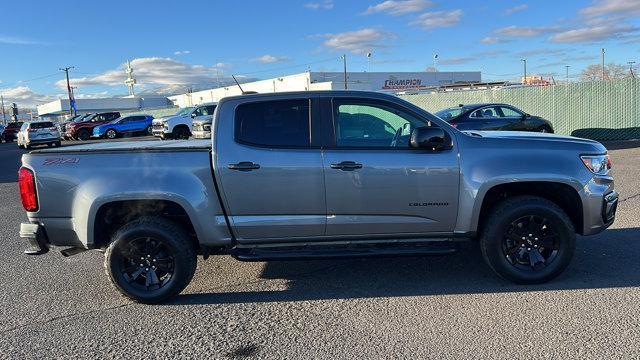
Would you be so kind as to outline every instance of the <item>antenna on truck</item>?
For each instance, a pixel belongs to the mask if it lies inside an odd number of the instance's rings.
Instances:
[[[234,80],[241,91],[242,95],[249,94],[255,94],[258,92],[253,91],[249,91],[245,92],[242,88],[240,84],[237,80],[234,75],[231,75],[233,79]]]

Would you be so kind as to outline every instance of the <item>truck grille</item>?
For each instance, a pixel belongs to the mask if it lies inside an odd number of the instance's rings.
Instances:
[[[162,124],[153,124],[152,126],[153,130],[162,130],[164,129],[164,125]]]

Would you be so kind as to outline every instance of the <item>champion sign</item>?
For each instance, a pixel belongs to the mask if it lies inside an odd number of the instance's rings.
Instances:
[[[399,79],[391,75],[387,81],[386,79],[382,89],[387,90],[412,89],[417,89],[426,87],[422,83],[422,79]]]

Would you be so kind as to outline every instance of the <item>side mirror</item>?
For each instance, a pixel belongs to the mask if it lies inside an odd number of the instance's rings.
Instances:
[[[530,114],[526,113],[524,115],[523,113],[521,120],[523,121],[528,119],[532,116]]]
[[[442,128],[436,127],[418,127],[412,131],[410,139],[410,147],[415,148],[429,149],[434,151],[447,150],[452,148],[451,140],[447,133]]]

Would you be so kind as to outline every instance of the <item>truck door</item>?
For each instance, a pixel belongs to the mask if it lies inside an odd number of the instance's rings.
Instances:
[[[281,100],[256,101],[248,103],[240,101],[236,107],[233,99],[220,111],[214,132],[214,166],[224,204],[234,232],[239,242],[249,242],[253,240],[306,238],[325,235],[326,211],[324,180],[320,148],[311,135],[313,109],[309,98],[281,98]]]
[[[324,143],[323,155],[327,205],[327,236],[358,235],[392,235],[420,236],[426,234],[453,232],[456,221],[459,185],[459,166],[455,138],[453,149],[436,152],[408,147],[411,130],[419,126],[439,126],[427,118],[390,101],[353,98],[328,98],[323,108],[323,126],[332,128],[324,134],[334,134],[328,143]]]

